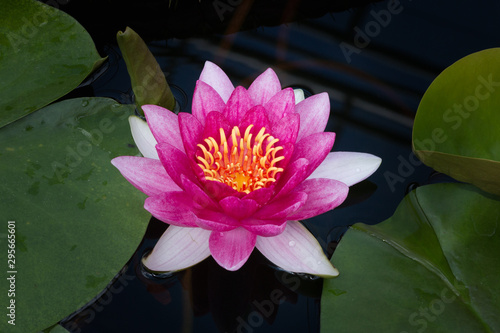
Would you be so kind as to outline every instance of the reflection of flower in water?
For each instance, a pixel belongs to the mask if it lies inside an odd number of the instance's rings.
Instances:
[[[372,155],[346,152],[329,153],[334,143],[335,133],[324,132],[330,111],[329,100],[327,93],[315,95],[303,100],[303,96],[289,88],[283,90],[275,73],[270,69],[261,74],[248,89],[233,86],[224,72],[214,64],[207,62],[196,85],[192,106],[192,114],[182,113],[177,115],[157,106],[143,106],[148,123],[131,117],[132,134],[144,158],[127,156],[115,158],[112,162],[133,185],[149,196],[144,207],[160,220],[171,224],[144,263],[153,271],[173,271],[191,266],[211,255],[219,265],[230,271],[239,270],[247,260],[255,247],[270,260],[285,270],[332,277],[338,274],[324,254],[317,241],[298,220],[312,217],[337,207],[346,198],[349,186],[366,178],[378,168],[381,159]]]
[[[221,269],[213,260],[208,260],[190,269],[192,273],[189,280],[184,280],[183,285],[189,292],[192,300],[194,316],[201,316],[210,313],[220,332],[244,332],[251,331],[263,325],[272,325],[279,313],[280,306],[284,303],[289,303],[299,308],[304,307],[305,303],[297,304],[299,297],[305,297],[298,294],[299,290],[304,287],[315,290],[316,294],[308,296],[319,300],[322,284],[321,279],[311,281],[290,275],[286,272],[277,270],[269,266],[266,261],[259,253],[254,253],[240,270],[232,272]],[[298,311],[300,318],[294,318],[297,323],[305,320],[304,316],[308,315],[308,311]],[[289,316],[285,311],[282,315]],[[292,320],[287,317],[287,321]]]
[[[271,267],[266,259],[258,252],[253,253],[244,266],[236,272],[228,271],[222,268],[213,260],[209,259],[191,268],[170,274],[156,275],[145,272],[140,261],[143,255],[163,231],[165,225],[153,218],[149,226],[142,244],[132,259],[102,295],[78,313],[64,321],[64,326],[72,331],[92,332],[101,328],[119,327],[123,332],[125,327],[138,332],[143,324],[146,331],[152,331],[159,323],[174,322],[173,327],[207,325],[206,315],[210,315],[220,332],[235,332],[240,326],[243,333],[246,326],[258,331],[257,327],[271,325],[279,331],[283,321],[290,322],[290,313],[294,313],[294,322],[304,324],[311,314],[307,310],[308,306],[318,301],[321,293],[322,279],[308,280]],[[121,318],[124,306],[135,307],[149,313],[141,318],[147,322],[142,324],[131,316],[131,321],[124,320],[117,327],[110,323],[110,318]],[[138,296],[142,302],[136,305]],[[285,303],[287,308],[281,308]],[[158,319],[163,315],[165,319]]]
[[[177,309],[182,309],[184,325],[189,327],[200,318],[208,314],[213,318],[215,324],[220,332],[246,332],[264,325],[270,325],[279,330],[281,324],[274,324],[278,314],[290,321],[289,315],[290,311],[299,316],[293,321],[302,324],[310,320],[311,313],[305,309],[312,304],[319,301],[322,288],[322,280],[303,278],[271,267],[266,259],[257,252],[251,255],[246,264],[240,269],[234,272],[223,270],[214,260],[207,260],[189,269],[177,272],[166,278],[144,277],[140,271],[140,267],[136,267],[136,274],[151,295],[160,303],[165,305],[161,296],[167,295]],[[182,287],[182,296],[174,292],[175,297],[170,299],[170,289],[175,290],[179,283]],[[283,309],[281,314],[279,307],[288,302],[288,310]]]

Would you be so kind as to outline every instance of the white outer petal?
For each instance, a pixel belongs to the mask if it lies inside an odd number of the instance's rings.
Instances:
[[[304,93],[302,89],[294,89],[295,100],[295,104],[297,104],[305,99],[305,97]]]
[[[148,257],[144,259],[144,264],[149,270],[160,272],[167,272],[185,269],[198,263],[210,256],[209,245],[209,238],[211,231],[200,228],[181,227],[170,225],[160,238],[154,248],[152,252]]]
[[[152,133],[147,123],[147,122],[136,116],[129,116],[129,123],[131,128],[131,132],[135,143],[143,156],[148,158],[159,159],[155,146],[156,146],[157,142]]]
[[[318,178],[324,178],[337,180],[351,186],[367,178],[375,172],[381,164],[382,160],[381,158],[371,154],[355,152],[331,152],[320,165],[307,179]]]
[[[305,273],[329,278],[337,276],[340,272],[333,266],[324,253],[320,245],[314,236],[298,221],[287,221],[286,229],[280,234],[272,237],[257,237],[256,248],[273,263],[287,271],[299,273]]]

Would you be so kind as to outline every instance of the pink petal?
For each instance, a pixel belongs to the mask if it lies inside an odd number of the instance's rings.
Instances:
[[[262,105],[268,101],[272,97],[280,91],[281,91],[281,84],[275,72],[270,68],[269,68],[257,77],[250,86],[248,90],[251,97],[256,105]]]
[[[283,156],[284,158],[285,159],[281,160],[277,166],[286,169],[293,155],[294,149],[294,144],[289,142],[290,143],[279,144],[285,149],[281,150],[282,154],[277,156]],[[279,173],[276,179],[278,180],[282,175],[283,174]]]
[[[213,198],[214,200],[219,201],[228,196],[234,196],[243,197],[246,193],[241,193],[235,190],[231,187],[223,183],[216,181],[206,180],[202,180],[203,186],[205,188],[205,192]]]
[[[224,115],[232,127],[233,126],[237,126],[248,110],[252,108],[254,104],[248,93],[246,89],[240,86],[237,86],[232,93],[227,103],[223,112]]]
[[[224,131],[226,137],[230,135],[232,129],[229,123],[222,113],[214,111],[208,114],[205,120],[205,127],[203,131],[202,140],[206,139],[206,138],[210,137],[214,138],[219,144],[221,139],[220,131],[221,127]]]
[[[197,118],[191,114],[181,112],[183,113],[179,113],[179,126],[181,133],[183,143],[187,155],[190,156],[197,150],[197,144],[202,142],[203,138],[202,139],[203,131],[203,126]]]
[[[168,175],[159,160],[132,156],[120,156],[110,161],[131,184],[144,193],[149,196],[158,195],[164,192],[175,191],[179,191],[181,190]]]
[[[220,209],[217,203],[213,201],[213,199],[206,194],[198,185],[193,182],[187,177],[181,173],[181,180],[182,188],[188,196],[192,199],[193,203],[193,211],[198,210],[208,209],[215,210]]]
[[[292,88],[286,88],[274,95],[264,106],[268,112],[268,117],[271,123],[273,124],[279,121],[284,115],[294,112],[295,105],[294,98],[294,94]]]
[[[312,174],[307,179],[321,178],[335,179],[351,186],[367,178],[375,172],[383,161],[377,156],[365,153],[349,152],[331,152]]]
[[[162,107],[154,105],[143,105],[142,108],[143,109],[150,128],[158,143],[166,142],[184,152],[178,121],[178,116],[174,113]]]
[[[302,101],[295,106],[295,110],[300,116],[300,128],[297,140],[300,140],[312,134],[323,132],[326,127],[330,113],[330,101],[327,93],[319,93],[321,94],[314,95]]]
[[[256,201],[247,199],[240,199],[237,197],[229,196],[219,201],[220,205],[226,214],[234,218],[234,219],[241,220],[246,218],[250,216],[256,212],[260,207]]]
[[[301,208],[293,213],[287,218],[297,220],[301,220],[310,218],[328,211],[340,205],[344,201],[347,196],[349,187],[343,183],[335,180],[327,179],[310,179],[303,182],[296,187],[293,191],[299,191],[307,194],[307,200]]]
[[[158,153],[159,157],[162,164],[168,174],[177,185],[182,188],[181,175],[183,174],[189,178],[192,182],[197,182],[197,178],[193,171],[192,166],[190,161],[184,152],[182,152],[168,143],[160,143],[156,146]]]
[[[197,223],[197,219],[195,215],[192,211],[192,200],[185,192],[167,192],[160,195],[146,198],[144,208],[150,212],[155,217],[163,222],[182,227],[198,227]]]
[[[131,116],[128,118],[131,129],[132,136],[136,145],[143,156],[149,158],[158,159],[158,155],[155,148],[157,142],[152,133],[149,127],[145,121],[140,118],[136,116]]]
[[[307,160],[303,158],[300,158],[289,164],[286,168],[284,172],[279,180],[275,190],[277,194],[276,194],[275,198],[277,198],[288,193],[292,190],[308,176],[307,172],[309,168],[309,164]]]
[[[279,138],[278,145],[282,145],[285,143],[294,143],[296,142],[299,129],[300,125],[300,115],[291,113],[285,116],[272,127],[272,134],[275,138]]]
[[[250,199],[255,201],[261,206],[265,204],[270,200],[274,193],[274,189],[272,185],[270,187],[258,189],[251,192],[243,197],[245,199]]]
[[[258,237],[256,244],[257,249],[272,262],[286,271],[310,274],[325,277],[334,277],[338,275],[338,271],[332,265],[324,253],[320,245],[313,235],[298,221],[288,221],[285,230],[280,234],[274,237]]]
[[[211,86],[204,82],[198,80],[195,89],[192,102],[192,114],[199,120],[202,125],[205,125],[205,119],[208,114],[213,111],[218,112],[222,112],[225,106],[224,102],[218,93]]]
[[[150,270],[158,272],[165,272],[181,270],[199,263],[210,255],[209,244],[210,231],[199,228],[178,227],[171,224],[159,239],[152,252],[148,257],[144,259],[144,265]]]
[[[213,63],[206,60],[204,67],[200,76],[199,80],[204,82],[213,88],[220,96],[226,104],[233,91],[234,87],[230,80],[223,70]]]
[[[238,270],[248,259],[255,246],[257,236],[243,228],[240,227],[233,230],[225,232],[219,232],[215,231],[210,234],[209,244],[210,252],[217,263],[224,268],[231,271]]]
[[[276,219],[278,220],[285,219],[296,211],[301,208],[308,199],[308,195],[306,193],[295,191],[282,196],[278,199],[274,200],[263,207],[254,214],[251,218],[262,219],[266,219],[271,220]],[[244,224],[244,221],[241,222]]]
[[[249,231],[259,236],[268,237],[272,237],[281,234],[285,230],[286,226],[286,219],[276,220],[257,219],[253,218],[249,218],[244,221],[243,227]]]
[[[297,143],[294,147],[293,157],[292,155],[291,162],[299,158],[303,158],[308,159],[309,164],[307,177],[317,168],[326,157],[332,148],[335,140],[335,133],[327,132],[322,132],[313,134],[303,139]]]
[[[266,112],[265,108],[259,105],[257,105],[250,109],[244,116],[237,124],[240,130],[241,131],[245,131],[248,126],[253,125],[250,132],[254,139],[258,133],[263,127],[269,130],[270,128],[270,124]],[[240,134],[244,136],[244,132]]]
[[[222,232],[233,230],[239,226],[239,222],[232,217],[222,212],[205,209],[201,209],[196,211],[197,219],[197,225],[202,228],[209,230],[220,231],[224,231]]]

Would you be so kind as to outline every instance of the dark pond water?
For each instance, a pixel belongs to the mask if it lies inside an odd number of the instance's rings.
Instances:
[[[481,7],[465,1],[402,1],[382,2],[365,8],[329,14],[276,27],[263,27],[226,36],[212,35],[201,38],[169,39],[149,44],[171,84],[183,111],[189,110],[195,82],[206,60],[211,60],[223,68],[235,84],[247,86],[256,76],[270,66],[277,71],[283,86],[303,87],[310,93],[329,92],[332,110],[327,130],[338,133],[334,150],[369,152],[382,157],[383,162],[379,170],[367,181],[353,187],[347,203],[340,208],[304,222],[330,256],[348,225],[359,222],[374,224],[385,220],[391,215],[407,191],[423,184],[442,181],[446,178],[419,164],[411,152],[412,121],[420,99],[428,86],[441,70],[467,54],[498,45],[500,4],[493,0],[481,2]],[[222,269],[210,258],[191,269],[166,277],[152,277],[144,273],[139,263],[143,254],[153,247],[167,225],[153,219],[137,252],[111,286],[93,303],[65,322],[64,326],[74,332],[319,332],[319,315],[322,280],[292,275],[275,268],[256,251],[241,271],[229,272]],[[123,103],[132,103],[130,84],[124,63],[116,46],[102,42],[101,51],[110,57],[106,72],[89,86],[80,88],[75,94],[113,97]]]

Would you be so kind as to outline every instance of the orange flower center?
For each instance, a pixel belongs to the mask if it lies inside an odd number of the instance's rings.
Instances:
[[[275,146],[279,140],[266,133],[263,126],[254,139],[250,131],[253,125],[248,125],[242,138],[238,126],[234,126],[229,137],[230,143],[226,138],[224,130],[220,127],[220,143],[211,137],[204,139],[204,144],[196,145],[201,149],[203,156],[197,156],[198,164],[202,169],[207,180],[217,181],[228,185],[240,192],[250,193],[252,191],[263,188],[276,181],[276,175],[284,170],[276,166],[278,162],[284,159],[284,156],[276,156],[279,151],[284,149],[282,146]]]

